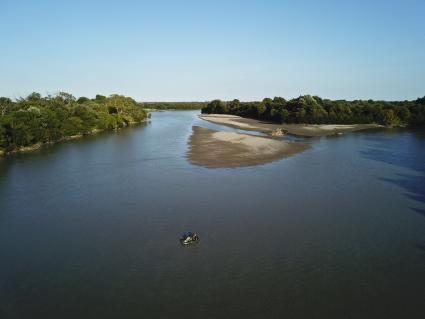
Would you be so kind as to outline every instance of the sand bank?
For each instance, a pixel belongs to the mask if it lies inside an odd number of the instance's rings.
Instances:
[[[335,125],[321,124],[317,125],[309,124],[277,124],[246,118],[239,117],[239,116],[223,114],[202,114],[198,117],[207,121],[228,126],[234,128],[251,131],[258,131],[270,134],[277,129],[283,129],[289,134],[308,137],[332,135],[336,134],[345,133],[361,130],[382,127],[382,126],[375,124],[362,124],[340,125]]]
[[[241,134],[230,132],[222,132],[195,126],[194,125],[192,135],[189,141],[189,148],[187,156],[190,161],[195,164],[210,167],[239,167],[263,164],[278,160],[295,154],[303,151],[309,147],[306,144],[280,141],[272,138],[255,136],[246,134]]]

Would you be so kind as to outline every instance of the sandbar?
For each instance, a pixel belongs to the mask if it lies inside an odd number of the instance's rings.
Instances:
[[[194,164],[209,167],[221,168],[228,167],[240,167],[264,164],[288,157],[306,150],[309,146],[303,143],[292,142],[288,142],[268,137],[263,137],[246,134],[242,134],[231,132],[225,132],[213,130],[197,126],[193,126],[192,130],[193,132],[189,140],[189,148],[187,154],[187,158]]]
[[[323,136],[339,134],[374,128],[383,127],[376,124],[351,124],[347,125],[335,124],[278,124],[247,118],[240,117],[235,115],[221,114],[202,114],[198,116],[202,119],[210,122],[248,131],[257,131],[270,134],[277,129],[284,129],[288,134],[300,136],[311,137]]]

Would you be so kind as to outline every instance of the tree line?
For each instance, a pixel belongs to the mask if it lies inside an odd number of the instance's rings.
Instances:
[[[120,95],[112,95],[108,97],[98,94],[93,100],[85,97],[76,98],[68,93],[62,92],[55,95],[42,96],[38,93],[33,93],[24,98],[20,98],[15,101],[5,97],[0,97],[0,151],[7,152],[12,151],[21,147],[30,146],[37,143],[47,143],[56,142],[71,136],[89,134],[97,130],[111,130],[121,128],[134,123],[139,123],[147,118],[148,114],[139,103],[132,98]]]
[[[323,99],[317,96],[304,95],[287,101],[283,97],[266,98],[261,101],[249,102],[242,102],[236,99],[232,101],[228,101],[214,100],[202,109],[202,113],[207,113],[230,114],[262,120],[280,123],[330,124],[353,124],[360,123],[365,124],[374,123],[389,126],[405,125],[414,126],[425,126],[425,97],[419,98],[413,101],[388,101],[358,100],[352,101]]]
[[[207,106],[208,102],[143,102],[141,106],[147,109],[168,110],[198,110],[203,108]]]

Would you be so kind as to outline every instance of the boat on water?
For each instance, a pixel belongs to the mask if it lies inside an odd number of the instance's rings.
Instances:
[[[185,232],[180,239],[181,244],[184,245],[188,245],[199,242],[200,238],[199,237],[196,233],[190,232]]]

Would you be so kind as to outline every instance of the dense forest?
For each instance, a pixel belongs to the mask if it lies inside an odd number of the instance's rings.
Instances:
[[[147,109],[166,110],[198,110],[203,108],[207,106],[208,102],[144,102],[140,105],[145,108]]]
[[[396,101],[392,102],[384,101],[362,100],[349,101],[343,100],[333,100],[325,99],[315,96],[306,95],[286,101],[283,97],[275,97],[274,99],[266,98],[259,102],[242,102],[235,100],[227,102],[216,100],[209,103],[206,107],[202,109],[202,113],[215,113],[230,114],[257,119],[281,123],[331,124],[375,123],[390,126],[406,125],[413,126],[425,126],[425,97],[412,101]]]
[[[142,108],[141,104],[131,98],[120,95],[112,95],[108,97],[99,95],[92,99],[81,97],[77,99],[71,94],[61,92],[57,95],[44,97],[37,93],[33,93],[25,98],[21,98],[14,101],[8,98],[0,97],[0,153],[12,151],[24,147],[39,143],[47,143],[56,142],[77,135],[85,135],[100,130],[111,130],[120,128],[143,121],[148,117],[148,113]]]

